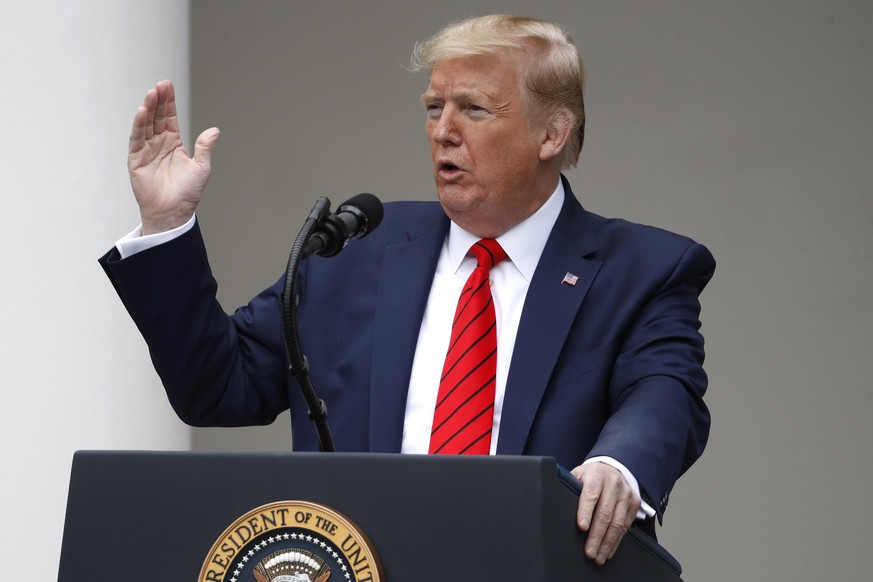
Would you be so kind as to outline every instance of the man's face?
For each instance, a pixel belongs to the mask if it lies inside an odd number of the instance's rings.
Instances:
[[[505,53],[445,60],[434,65],[428,87],[422,99],[427,112],[427,134],[431,147],[434,175],[440,202],[450,218],[466,230],[482,237],[496,237],[534,213],[545,201],[557,185],[557,177],[554,172],[546,174],[540,159],[540,152],[545,133],[542,124],[531,121],[523,99],[522,74],[525,63],[521,55]]]

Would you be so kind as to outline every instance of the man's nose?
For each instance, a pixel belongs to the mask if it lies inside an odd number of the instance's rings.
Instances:
[[[442,111],[440,117],[434,121],[435,125],[432,132],[432,139],[437,143],[441,145],[457,145],[461,142],[460,133],[456,118],[456,113],[449,107],[445,107]]]

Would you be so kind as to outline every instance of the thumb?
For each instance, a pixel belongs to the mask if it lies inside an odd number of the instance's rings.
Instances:
[[[214,146],[220,134],[220,129],[213,127],[202,132],[198,137],[195,143],[193,158],[198,164],[207,168],[210,167],[211,154]]]

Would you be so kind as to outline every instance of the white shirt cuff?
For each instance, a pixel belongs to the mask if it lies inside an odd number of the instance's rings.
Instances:
[[[143,236],[141,224],[128,234],[117,241],[115,245],[122,259],[127,258],[135,254],[175,239],[187,232],[194,226],[196,219],[193,214],[192,217],[184,224],[174,229],[159,233]]]
[[[634,491],[637,497],[641,499],[641,505],[636,515],[636,519],[641,520],[653,517],[655,514],[655,510],[641,498],[639,485],[637,480],[629,470],[622,464],[613,458],[605,456],[599,456],[590,458],[584,461],[583,465],[595,462],[604,463],[620,471],[624,478]]]

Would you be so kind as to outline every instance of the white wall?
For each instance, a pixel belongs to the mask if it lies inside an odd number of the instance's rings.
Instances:
[[[183,449],[188,447],[191,433],[171,415],[143,343],[95,260],[139,220],[126,176],[125,155],[131,119],[147,88],[168,75],[175,79],[183,96],[188,96],[188,5],[175,0],[3,2],[0,20],[0,316],[0,516],[0,552],[5,580],[54,579],[59,554],[72,453],[79,449]]]

